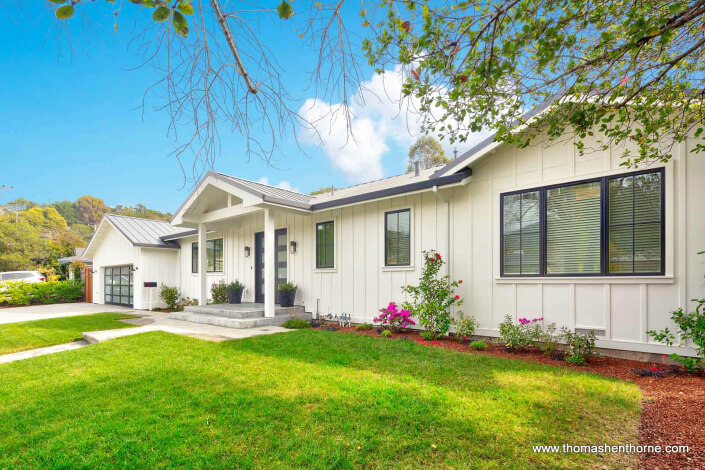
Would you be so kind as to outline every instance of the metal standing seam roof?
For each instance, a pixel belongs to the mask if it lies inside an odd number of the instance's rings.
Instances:
[[[151,247],[158,248],[177,248],[180,246],[176,243],[162,240],[162,237],[184,233],[192,230],[172,226],[168,221],[154,220],[111,214],[106,214],[105,219],[135,246]]]

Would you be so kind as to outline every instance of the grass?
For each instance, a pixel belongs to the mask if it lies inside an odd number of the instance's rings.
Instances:
[[[273,468],[597,468],[634,466],[633,456],[607,455],[533,454],[531,444],[559,444],[636,443],[640,393],[635,385],[569,369],[434,348],[413,343],[322,331],[303,330],[219,343],[155,332],[130,336],[76,350],[0,366],[0,468],[92,467]]]
[[[5,324],[0,324],[0,354],[5,354],[66,343],[82,339],[82,332],[124,328],[136,326],[117,321],[121,319],[136,318],[132,315],[115,313],[97,313],[93,314]]]

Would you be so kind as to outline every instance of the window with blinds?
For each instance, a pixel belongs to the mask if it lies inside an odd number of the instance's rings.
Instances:
[[[640,274],[659,273],[662,269],[662,174],[658,172],[611,178],[608,185],[609,197],[609,214],[608,218],[609,230],[609,272],[617,274]]]
[[[411,213],[410,209],[404,209],[385,213],[385,266],[409,266],[411,257],[410,254],[411,244],[410,240],[411,230]]]
[[[540,195],[539,191],[528,191],[528,192],[512,194],[503,198],[503,250],[504,274],[515,274],[536,275],[540,273]]]
[[[546,190],[546,274],[599,274],[601,270],[601,182],[597,181],[588,183],[557,187]]]
[[[664,273],[664,225],[663,195],[664,169],[659,169],[510,193],[501,195],[502,220],[501,225],[501,275],[508,276],[660,275]]]
[[[327,269],[334,268],[334,222],[332,221],[316,223],[316,265],[317,269]]]

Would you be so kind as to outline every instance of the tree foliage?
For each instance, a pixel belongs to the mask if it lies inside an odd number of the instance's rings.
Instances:
[[[98,224],[108,209],[103,200],[89,195],[80,196],[76,201],[76,207],[81,215],[81,219],[85,224],[94,226]]]
[[[631,141],[636,152],[625,151],[624,165],[670,159],[673,145],[684,140],[691,131],[698,137],[703,131],[703,100],[705,96],[705,63],[702,59],[705,48],[705,1],[651,0],[637,3],[614,0],[559,2],[548,0],[512,0],[500,2],[381,0],[386,15],[380,22],[368,17],[372,32],[363,45],[370,63],[381,73],[387,63],[404,63],[406,74],[403,93],[420,101],[425,130],[435,132],[454,141],[464,142],[471,133],[486,129],[497,130],[497,140],[525,146],[544,133],[551,141],[575,135],[580,152],[586,151],[585,138],[596,135],[596,150]],[[533,118],[527,111],[543,105],[547,107]],[[692,151],[701,152],[705,147],[699,143]]]
[[[422,168],[427,168],[451,162],[446,155],[444,150],[440,143],[434,138],[430,136],[422,136],[410,147],[409,154],[409,162],[407,168],[407,172],[414,171],[414,161],[420,161]]]

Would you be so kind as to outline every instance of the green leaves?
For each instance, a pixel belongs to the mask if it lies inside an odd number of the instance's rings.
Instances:
[[[181,13],[185,15],[193,15],[194,13],[194,9],[192,5],[191,0],[185,0],[180,2],[177,6],[177,10]]]
[[[171,12],[169,9],[163,6],[160,6],[154,10],[152,17],[154,21],[161,22],[162,22],[168,19]]]
[[[277,10],[277,12],[280,18],[283,19],[287,19],[293,16],[293,11],[291,5],[285,0],[284,0],[278,5]]]
[[[55,13],[57,18],[61,20],[65,20],[71,18],[74,14],[74,6],[72,5],[65,5],[56,9]]]
[[[183,37],[186,37],[188,34],[188,23],[185,17],[178,11],[173,11],[173,17],[172,22],[174,29],[177,33]]]

